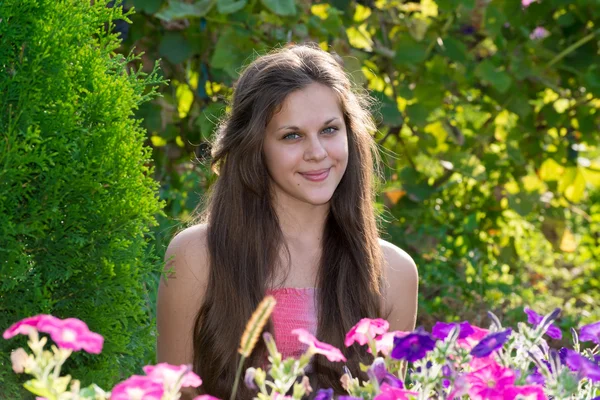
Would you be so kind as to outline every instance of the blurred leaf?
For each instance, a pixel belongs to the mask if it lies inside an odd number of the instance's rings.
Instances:
[[[467,49],[466,45],[462,42],[452,37],[446,37],[443,41],[443,48],[444,54],[452,60],[463,64],[467,62],[468,58]]]
[[[252,44],[249,39],[249,32],[231,27],[226,27],[221,33],[216,44],[214,52],[211,59],[211,67],[225,70],[231,77],[237,77],[237,69],[245,62],[246,58],[251,52],[253,48]]]
[[[577,248],[577,243],[575,238],[572,232],[571,232],[568,228],[563,231],[563,235],[562,235],[559,247],[561,251],[570,253],[574,252]]]
[[[424,126],[427,124],[427,120],[429,116],[429,109],[419,103],[415,103],[410,105],[406,109],[406,113],[412,123],[419,126]]]
[[[159,47],[159,54],[165,57],[173,63],[180,63],[189,58],[192,54],[192,48],[184,36],[179,32],[166,32],[161,41]]]
[[[359,49],[363,49],[367,51],[371,51],[373,44],[370,33],[366,30],[366,24],[363,24],[356,27],[352,26],[346,29],[346,31],[349,43],[354,47]]]
[[[173,82],[176,86],[176,91],[177,107],[179,118],[185,118],[188,114],[194,99],[193,92],[187,83]]]
[[[394,189],[386,191],[384,193],[388,199],[393,205],[397,204],[400,199],[406,194],[406,191],[399,189]]]
[[[197,119],[195,123],[200,129],[202,138],[206,141],[209,141],[212,137],[214,129],[217,124],[221,118],[225,110],[225,105],[221,103],[211,103],[205,108]]]
[[[171,0],[168,6],[154,15],[159,18],[168,21],[193,17],[201,17],[207,14],[215,4],[216,0],[200,0],[195,3],[191,4],[178,0]]]
[[[137,12],[142,11],[149,14],[153,14],[157,12],[162,4],[164,0],[134,0],[133,5]]]
[[[402,35],[396,43],[395,50],[395,55],[394,62],[400,64],[417,64],[423,62],[427,57],[427,48],[425,44],[417,42],[411,37],[407,35]]]
[[[296,15],[296,9],[294,0],[261,0],[263,4],[266,7],[276,14],[283,16],[292,16]]]
[[[555,181],[559,179],[563,174],[565,169],[553,159],[546,159],[542,164],[539,170],[539,174],[540,178],[544,181]]]
[[[217,8],[219,13],[224,14],[229,14],[234,13],[244,8],[247,4],[247,0],[217,0]]]
[[[499,92],[503,93],[507,91],[510,87],[512,83],[512,79],[506,72],[499,69],[489,60],[484,60],[479,64],[475,70],[475,74],[483,80],[487,82],[496,88]]]

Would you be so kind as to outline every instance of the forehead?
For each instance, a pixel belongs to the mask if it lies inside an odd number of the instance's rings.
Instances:
[[[304,126],[317,125],[321,124],[326,120],[336,117],[343,119],[343,114],[339,96],[334,90],[327,86],[317,83],[312,83],[306,87],[295,91],[291,93],[286,97],[281,106],[275,113],[267,126],[277,129],[277,127],[283,124],[287,125]]]

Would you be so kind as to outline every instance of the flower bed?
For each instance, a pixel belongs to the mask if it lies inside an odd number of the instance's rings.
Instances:
[[[346,347],[356,343],[367,346],[370,353],[377,354],[371,365],[362,366],[370,379],[362,382],[347,373],[340,378],[349,395],[339,399],[367,399],[382,400],[405,399],[496,399],[501,400],[540,399],[600,399],[600,321],[572,331],[574,348],[550,349],[543,336],[561,339],[562,333],[553,323],[560,313],[559,309],[544,317],[527,308],[528,323],[519,323],[517,329],[503,327],[498,319],[490,313],[492,324],[488,330],[467,323],[436,323],[431,333],[419,328],[412,332],[389,332],[389,324],[381,319],[362,319],[348,333],[345,340]],[[38,396],[49,400],[84,399],[132,400],[137,399],[160,400],[179,399],[181,387],[199,387],[203,382],[187,365],[175,366],[163,363],[144,367],[145,375],[135,375],[118,384],[109,393],[93,384],[82,389],[78,380],[61,375],[61,367],[72,352],[82,350],[96,355],[102,351],[103,337],[90,331],[84,322],[71,318],[62,320],[50,315],[39,315],[16,322],[3,333],[5,340],[20,334],[29,335],[30,354],[20,347],[11,354],[14,372],[33,375],[24,385],[26,389]],[[299,359],[282,359],[270,334],[262,334],[268,348],[270,365],[267,369],[250,368],[245,372],[244,384],[256,390],[258,399],[299,399],[312,393],[308,378],[304,376],[304,369],[315,355],[327,357],[331,361],[345,362],[345,358],[339,349],[319,341],[307,331],[299,329],[292,332],[309,348]],[[267,297],[259,306],[240,343],[241,365],[254,346],[275,304],[273,297]],[[320,389],[314,397],[319,400],[330,400],[333,396],[333,389]],[[50,350],[44,349],[48,339],[38,333],[47,333],[55,343]],[[584,349],[580,342],[594,342],[594,349]],[[404,364],[408,364],[408,379],[403,380]],[[212,400],[212,396],[202,395],[193,400]],[[237,387],[233,387],[231,399],[235,397]],[[242,381],[240,368],[236,382]]]

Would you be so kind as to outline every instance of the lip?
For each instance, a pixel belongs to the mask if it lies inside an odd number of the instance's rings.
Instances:
[[[324,169],[318,170],[305,172],[301,172],[300,175],[301,175],[306,179],[310,181],[317,182],[319,182],[325,180],[328,176],[331,168],[332,167]]]

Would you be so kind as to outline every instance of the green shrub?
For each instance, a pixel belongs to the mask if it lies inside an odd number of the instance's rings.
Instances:
[[[151,152],[144,144],[146,134],[133,114],[140,104],[155,96],[154,86],[161,81],[154,69],[150,74],[128,69],[138,59],[115,54],[120,41],[110,30],[113,20],[126,18],[120,8],[108,8],[108,0],[59,2],[47,0],[8,0],[0,2],[0,329],[4,331],[12,322],[34,314],[51,313],[59,317],[77,317],[87,322],[90,328],[106,337],[102,356],[89,358],[79,353],[66,368],[85,384],[96,383],[108,389],[119,379],[134,372],[153,357],[154,329],[143,283],[161,264],[148,250],[148,232],[161,208],[150,160]],[[21,398],[17,379],[10,369],[9,350],[19,343],[0,340],[0,398]]]

